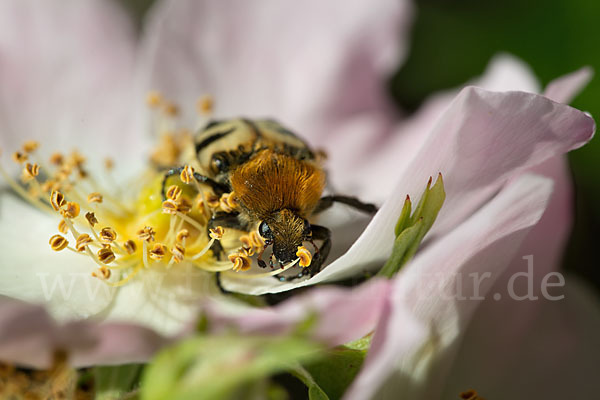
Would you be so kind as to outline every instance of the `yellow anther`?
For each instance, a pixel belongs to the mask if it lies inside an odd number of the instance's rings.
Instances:
[[[79,168],[77,169],[78,177],[81,179],[85,179],[88,175],[87,171],[81,168]]]
[[[230,261],[234,264],[232,269],[237,272],[240,271],[246,271],[250,269],[251,265],[251,263],[249,257],[244,254],[240,253],[233,253],[235,254],[230,254],[228,257]]]
[[[100,193],[96,192],[95,192],[88,194],[87,199],[88,203],[102,203],[103,199],[103,197]]]
[[[181,170],[180,177],[181,181],[187,184],[190,184],[194,179],[194,170],[191,166],[187,165],[186,165],[182,171]]]
[[[168,189],[166,193],[166,197],[171,200],[176,201],[180,198],[182,191],[180,187],[176,185],[171,185]]]
[[[221,240],[225,232],[225,230],[223,227],[219,226],[216,227],[209,230],[209,236],[213,239],[217,240]]]
[[[86,233],[82,233],[77,237],[76,244],[76,250],[81,252],[85,250],[87,245],[93,241],[91,237],[87,234]]]
[[[308,267],[311,263],[312,259],[312,255],[309,250],[305,247],[303,246],[299,246],[296,253],[296,256],[300,259],[299,264],[302,267]]]
[[[57,182],[51,179],[49,179],[47,180],[41,184],[41,188],[43,192],[50,192],[53,190],[59,190],[57,189],[61,186]]]
[[[64,208],[60,210],[61,214],[64,218],[68,218],[70,219],[75,218],[79,215],[80,211],[80,207],[78,203],[74,202],[67,202]]]
[[[105,169],[109,171],[113,169],[114,167],[114,160],[111,158],[106,158],[105,157],[104,162]]]
[[[147,94],[146,101],[147,105],[152,108],[156,108],[162,103],[163,99],[163,98],[160,92],[156,91],[151,91]]]
[[[37,141],[29,140],[23,144],[23,151],[26,153],[31,153],[38,149],[39,148],[39,144]]]
[[[215,208],[219,207],[220,203],[220,199],[219,196],[209,192],[205,192],[205,195],[206,203],[209,207],[214,209]]]
[[[68,232],[68,225],[67,225],[65,220],[63,219],[59,222],[58,227],[58,229],[60,233],[67,234]]]
[[[53,208],[56,211],[60,210],[66,203],[66,201],[63,194],[57,190],[53,190],[50,197],[50,201]]]
[[[59,235],[55,235],[50,238],[49,243],[53,251],[60,251],[67,247],[68,245],[68,241],[63,236]]]
[[[162,203],[162,211],[163,213],[172,214],[176,214],[178,210],[178,204],[174,201],[170,199],[168,199]]]
[[[111,275],[111,272],[109,268],[103,267],[102,268],[98,268],[96,271],[92,272],[92,275],[93,277],[105,280],[109,279]]]
[[[97,253],[99,261],[105,264],[108,264],[115,260],[115,255],[113,251],[112,251],[110,247],[104,247],[100,249],[99,249],[98,253]]]
[[[114,229],[110,227],[106,227],[101,230],[100,235],[101,240],[107,243],[112,243],[117,237],[117,235]]]
[[[136,252],[137,246],[133,240],[127,240],[123,245],[128,254],[132,254]]]
[[[26,163],[25,167],[23,169],[23,176],[24,180],[31,180],[38,176],[39,172],[39,168],[38,164],[36,164]]]
[[[53,153],[50,158],[49,160],[52,165],[59,166],[63,164],[64,160],[64,156],[60,153]]]
[[[169,116],[174,117],[176,117],[179,113],[179,107],[175,104],[170,102],[166,102],[168,103],[164,104],[164,113]]]
[[[90,225],[90,226],[94,227],[98,222],[98,221],[94,213],[92,212],[87,212],[85,215],[85,217]]]
[[[138,238],[145,241],[149,242],[154,241],[154,237],[156,233],[152,227],[148,226],[147,226],[137,232]]]
[[[185,249],[181,244],[177,243],[171,248],[171,254],[172,252],[173,259],[176,263],[180,263],[184,259],[185,253]]]
[[[197,110],[200,115],[206,116],[212,114],[212,113],[214,106],[214,101],[213,97],[209,95],[205,95],[200,98],[197,102]]]
[[[167,247],[162,244],[158,243],[157,242],[149,252],[149,257],[154,260],[159,261],[166,255],[166,248]]]
[[[253,231],[249,234],[253,247],[254,247],[258,249],[264,247],[265,243],[263,239],[257,231]]]
[[[242,244],[242,247],[246,249],[251,249],[254,247],[251,239],[249,235],[241,235],[239,239]]]
[[[79,168],[82,167],[86,160],[86,158],[77,151],[75,150],[73,151],[72,151],[67,160],[67,164],[71,165],[71,166]]]
[[[219,201],[219,204],[222,210],[227,213],[231,213],[238,206],[238,202],[236,197],[234,193],[232,192],[230,193],[224,193],[221,197]]]
[[[177,211],[181,213],[186,214],[190,212],[192,208],[192,205],[190,201],[183,197],[177,202]]]
[[[12,158],[15,163],[22,164],[22,163],[27,161],[28,159],[28,158],[27,154],[24,154],[20,152],[15,152],[14,154],[13,152]]]
[[[189,232],[187,229],[183,229],[179,231],[176,236],[176,241],[179,242],[183,242],[184,239],[188,238],[190,233]]]

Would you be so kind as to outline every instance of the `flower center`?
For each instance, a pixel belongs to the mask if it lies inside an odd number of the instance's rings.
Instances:
[[[153,166],[124,190],[112,182],[106,189],[88,171],[85,157],[76,151],[68,155],[55,153],[46,161],[37,156],[39,144],[33,141],[26,142],[20,151],[14,153],[12,159],[22,168],[21,183],[16,182],[0,165],[0,172],[16,192],[38,209],[60,215],[57,233],[50,238],[49,244],[54,251],[68,250],[88,257],[98,266],[91,274],[112,286],[120,286],[131,280],[143,269],[158,267],[167,269],[184,262],[205,271],[231,273],[250,270],[253,254],[262,254],[265,244],[258,232],[229,232],[225,238],[225,229],[219,226],[208,229],[210,219],[217,212],[232,213],[238,206],[234,193],[226,193],[219,197],[195,178],[194,168],[188,164],[178,174],[167,175],[166,169],[179,164],[194,147],[189,130],[177,129],[176,119],[178,112],[178,106],[164,100],[159,93],[151,93],[147,100],[149,107],[154,110],[153,127],[160,138],[158,147],[149,158]],[[298,250],[297,259],[285,266],[265,273],[238,275],[253,278],[259,276],[277,275],[299,263],[303,268],[311,263],[311,253],[302,246]],[[204,97],[198,102],[199,124],[204,124],[212,109],[212,98]],[[223,241],[223,249],[230,249],[225,261],[217,261],[211,250],[216,241]],[[113,182],[114,161],[107,159],[104,166],[106,181]]]

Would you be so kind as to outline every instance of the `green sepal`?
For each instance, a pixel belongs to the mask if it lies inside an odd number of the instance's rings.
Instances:
[[[141,394],[142,400],[153,400],[222,399],[234,398],[240,389],[246,385],[250,385],[279,372],[288,370],[294,365],[315,360],[321,357],[322,346],[307,339],[294,337],[246,336],[230,335],[221,336],[197,336],[180,342],[160,352],[144,371]]]
[[[317,383],[312,376],[306,369],[301,366],[297,366],[297,367],[290,370],[290,373],[301,381],[305,384],[308,390],[308,400],[330,400],[329,396],[323,390]]]
[[[100,366],[93,369],[95,393],[95,398],[102,400],[117,400],[127,397],[135,389],[139,386],[141,372],[143,367],[143,364],[127,364],[116,366]]]
[[[413,213],[411,214],[411,202],[409,197],[407,196],[395,229],[395,233],[396,237],[390,258],[387,261],[377,275],[390,278],[396,274],[400,269],[404,265],[415,255],[423,239],[434,223],[441,208],[445,200],[445,193],[442,175],[440,174],[435,184],[431,186],[432,182],[431,178]]]

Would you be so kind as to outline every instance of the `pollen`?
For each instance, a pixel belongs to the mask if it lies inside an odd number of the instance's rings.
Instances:
[[[68,226],[65,221],[66,220],[61,220],[58,225],[58,231],[64,234],[67,234],[68,232]]]
[[[57,190],[53,190],[51,194],[50,201],[52,206],[55,211],[59,211],[66,203],[66,201],[63,194]]]
[[[168,189],[166,193],[166,197],[171,200],[176,201],[180,198],[182,191],[180,187],[176,185],[171,185]]]
[[[179,263],[184,260],[185,253],[185,249],[181,244],[177,243],[170,249],[175,263]]]
[[[106,243],[111,243],[116,240],[117,236],[117,235],[114,229],[110,227],[106,227],[101,230],[100,235],[101,240]]]
[[[163,258],[166,254],[166,248],[167,247],[162,244],[158,243],[156,243],[150,251],[149,254],[150,258],[154,260],[159,261],[163,259]]]
[[[209,230],[209,236],[213,239],[217,240],[221,240],[225,232],[225,230],[223,227],[219,226],[216,227]]]
[[[100,193],[96,192],[92,192],[94,193],[90,193],[87,197],[87,202],[91,204],[94,203],[102,203],[103,199],[103,197]]]
[[[152,108],[156,108],[160,106],[163,102],[163,98],[160,92],[156,91],[153,91],[149,92],[146,98],[146,102],[148,106]]]
[[[123,246],[129,255],[134,254],[137,248],[137,247],[136,243],[132,240],[131,239],[124,242]]]
[[[87,212],[85,215],[85,217],[91,227],[94,227],[99,222],[94,213],[95,212]]]
[[[204,116],[211,115],[214,107],[214,101],[213,97],[209,95],[206,95],[197,100],[197,110],[199,114]]]
[[[109,279],[111,275],[111,271],[110,269],[105,267],[100,267],[102,268],[99,268],[91,274],[94,277],[99,278],[105,280]]]
[[[39,146],[39,142],[31,140],[27,140],[23,145],[23,151],[26,153],[31,153],[35,152],[38,148]]]
[[[24,168],[23,171],[23,176],[25,180],[31,180],[38,176],[39,172],[39,165],[34,163],[33,164],[29,163],[27,163]]]
[[[75,218],[79,215],[80,211],[80,207],[78,203],[74,202],[66,202],[66,203],[64,208],[60,210],[61,214],[64,218],[68,218],[71,219]]]
[[[176,236],[176,241],[180,243],[184,241],[185,239],[189,237],[190,234],[188,230],[187,229],[183,229],[179,231]]]
[[[21,164],[27,161],[28,159],[28,155],[20,152],[14,152],[12,156],[13,161],[18,164]]]
[[[86,233],[82,233],[77,237],[76,244],[76,250],[80,252],[85,251],[87,245],[93,242],[92,238],[87,234]]]
[[[60,235],[54,235],[50,238],[49,243],[51,247],[53,251],[60,251],[64,249],[68,246],[68,242],[67,239]]]
[[[112,251],[110,247],[103,247],[97,252],[99,261],[105,264],[109,264],[114,261],[116,257],[115,256],[114,252]]]
[[[251,265],[251,263],[249,257],[244,254],[240,253],[235,253],[228,256],[229,260],[233,263],[233,271],[239,272],[242,271],[246,271],[250,269]]]
[[[305,247],[303,246],[299,246],[297,252],[296,251],[296,256],[300,259],[299,264],[302,268],[307,267],[311,264],[312,259],[312,255],[309,250]]]
[[[194,179],[194,169],[190,166],[188,165],[187,164],[181,172],[180,175],[180,180],[186,184],[190,184]]]
[[[155,231],[152,227],[148,226],[147,226],[137,232],[138,238],[144,241],[149,242],[154,241],[156,232]]]

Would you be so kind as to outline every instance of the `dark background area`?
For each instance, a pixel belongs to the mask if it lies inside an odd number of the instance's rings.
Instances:
[[[456,87],[473,77],[481,74],[491,57],[499,52],[511,53],[529,64],[543,86],[558,77],[586,65],[591,66],[600,75],[600,36],[598,30],[600,23],[600,2],[596,0],[556,0],[534,1],[505,0],[501,1],[463,0],[416,0],[417,12],[412,31],[411,49],[408,58],[390,82],[391,93],[403,109],[415,110],[427,96],[439,90]],[[600,291],[600,271],[596,257],[596,239],[600,230],[600,190],[600,163],[600,140],[596,139],[585,147],[571,153],[569,157],[576,185],[577,206],[576,223],[565,259],[565,268],[589,279]],[[595,77],[590,84],[571,104],[600,118],[600,77]],[[119,0],[139,23],[143,14],[152,5],[153,0]]]

